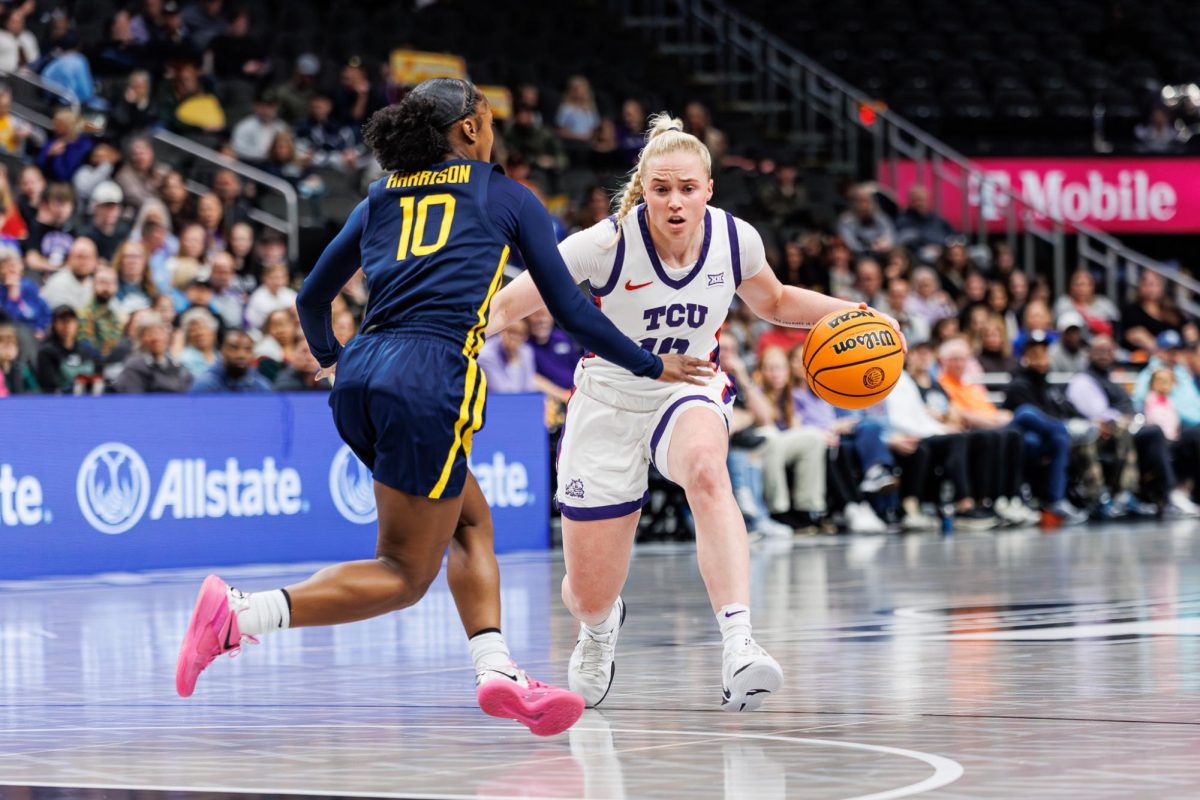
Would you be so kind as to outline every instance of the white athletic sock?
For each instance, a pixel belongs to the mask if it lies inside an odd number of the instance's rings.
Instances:
[[[487,668],[495,668],[507,670],[511,669],[512,659],[503,636],[499,630],[491,629],[478,633],[469,639],[468,643],[476,672],[480,672]]]
[[[585,631],[594,636],[601,636],[609,634],[618,626],[620,621],[618,604],[614,603],[607,617],[601,622],[595,625],[584,624]]]
[[[246,594],[230,586],[229,593],[230,607],[237,615],[239,629],[242,634],[254,636],[287,628],[290,624],[291,608],[285,590],[281,589]]]
[[[732,647],[739,646],[751,637],[751,630],[750,610],[747,605],[739,603],[732,603],[724,606],[715,614],[721,631],[724,649],[728,651]]]

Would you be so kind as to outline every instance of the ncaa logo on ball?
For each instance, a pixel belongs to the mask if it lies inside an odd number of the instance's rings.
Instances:
[[[875,389],[883,383],[885,376],[884,370],[878,367],[872,367],[865,372],[863,378],[863,384],[870,389]]]
[[[341,515],[349,521],[356,524],[367,524],[375,521],[377,517],[372,474],[347,445],[343,445],[337,452],[332,461],[329,474],[329,484],[330,494],[335,506]]]
[[[87,454],[83,460],[77,478],[77,500],[82,514],[92,527],[105,534],[121,534],[138,523],[144,514],[150,499],[150,477],[144,461],[136,451],[127,445],[117,442],[109,442],[100,445]]]

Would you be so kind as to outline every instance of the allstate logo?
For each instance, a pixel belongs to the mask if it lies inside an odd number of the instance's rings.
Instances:
[[[87,521],[97,530],[106,534],[119,534],[133,527],[143,517],[150,499],[150,477],[145,463],[137,452],[123,443],[110,442],[99,445],[84,457],[77,478],[77,498],[80,509]]]
[[[329,485],[331,497],[337,509],[348,521],[358,524],[373,523],[377,518],[372,474],[347,445],[343,445],[337,452],[332,461],[329,474]]]

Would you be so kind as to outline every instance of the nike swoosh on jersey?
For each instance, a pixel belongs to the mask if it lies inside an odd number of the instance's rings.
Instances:
[[[652,281],[640,284],[634,284],[628,279],[625,284],[625,289],[631,291],[632,291],[652,285]]]

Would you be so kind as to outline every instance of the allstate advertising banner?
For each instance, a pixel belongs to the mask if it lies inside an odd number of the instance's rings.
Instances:
[[[376,516],[371,474],[336,435],[325,394],[143,396],[87,398],[10,398],[0,402],[0,579],[155,568],[372,558],[376,539]],[[549,459],[541,395],[489,396],[486,427],[474,438],[471,465],[493,509],[497,551],[543,549],[549,546]]]
[[[1022,200],[1017,209],[1017,227],[1023,226],[1022,214],[1028,209],[1035,210],[1035,218],[1045,222],[1050,216],[1114,233],[1190,233],[1200,231],[1200,158],[972,158],[981,173],[967,182],[967,200],[974,213],[979,212],[991,231],[1005,231],[1010,192]],[[939,181],[940,212],[952,226],[962,229],[963,191],[945,179]],[[919,174],[915,162],[903,160],[896,163],[896,197],[905,206],[909,189],[918,182]],[[891,164],[883,162],[878,173],[884,180],[891,180]],[[957,181],[962,171],[952,164],[944,167]],[[921,182],[928,188],[933,188],[927,169]]]

